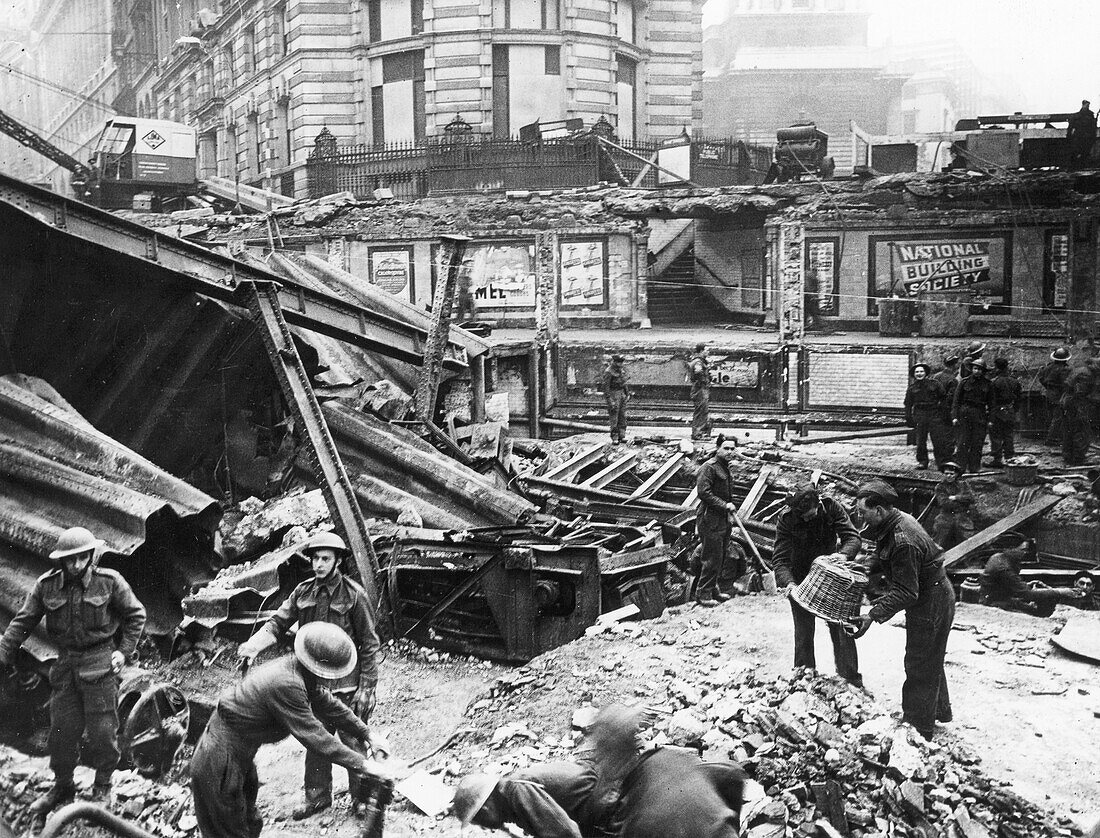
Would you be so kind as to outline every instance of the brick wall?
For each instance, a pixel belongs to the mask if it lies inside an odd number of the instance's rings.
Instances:
[[[813,409],[832,407],[849,407],[867,410],[874,408],[901,409],[904,404],[904,396],[908,385],[909,353],[882,353],[866,354],[859,352],[820,353],[811,351],[808,360],[808,408]]]

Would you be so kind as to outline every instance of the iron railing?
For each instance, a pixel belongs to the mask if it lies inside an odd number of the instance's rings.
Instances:
[[[660,184],[657,170],[637,158],[608,147],[601,148],[595,136],[586,134],[530,142],[518,139],[500,140],[475,136],[429,138],[420,142],[388,143],[383,146],[338,145],[332,135],[322,132],[307,162],[309,198],[345,191],[367,198],[378,188],[389,189],[396,198],[407,200],[437,195],[529,189],[561,189],[587,186],[603,181],[631,184],[641,175],[638,187],[655,188]],[[731,139],[694,139],[692,143],[692,181],[702,187],[761,183],[771,161],[771,149]],[[616,143],[639,157],[651,160],[661,146],[661,140],[639,140]]]

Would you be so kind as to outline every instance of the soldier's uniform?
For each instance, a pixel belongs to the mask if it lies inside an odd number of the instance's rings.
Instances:
[[[191,763],[191,780],[196,818],[203,838],[258,838],[264,824],[256,805],[259,784],[254,758],[261,745],[280,741],[292,735],[308,749],[330,762],[336,761],[353,772],[362,765],[363,756],[337,739],[325,728],[337,728],[350,739],[369,740],[369,728],[320,684],[307,682],[293,655],[288,655],[252,669],[241,683],[223,692],[200,740]]]
[[[615,355],[605,370],[603,376],[603,387],[607,403],[609,416],[610,434],[612,442],[619,443],[625,439],[627,426],[626,407],[629,396],[628,377],[622,365],[623,360],[621,356]]]
[[[369,614],[366,592],[358,584],[344,576],[339,570],[335,570],[325,580],[311,579],[301,583],[294,589],[265,627],[276,638],[284,638],[296,621],[301,626],[317,621],[335,624],[352,639],[358,655],[356,668],[347,676],[333,682],[328,688],[345,704],[350,705],[356,691],[361,690],[373,698],[377,682],[377,655],[380,643]],[[331,802],[332,773],[330,760],[316,750],[307,750],[305,757],[305,795],[307,803]],[[349,790],[353,800],[358,798],[359,776],[349,771]],[[370,706],[362,714],[362,721],[369,721]],[[328,722],[325,728],[330,732],[336,732],[335,724]]]
[[[1048,428],[1046,440],[1048,445],[1058,445],[1062,443],[1064,423],[1062,401],[1070,371],[1068,364],[1069,352],[1064,352],[1064,358],[1055,358],[1057,351],[1052,354],[1052,360],[1043,367],[1039,374],[1039,382],[1043,386],[1047,404],[1050,414],[1050,424]]]
[[[944,400],[941,419],[945,429],[944,438],[945,449],[943,455],[944,462],[952,460],[955,455],[955,447],[954,436],[951,430],[951,411],[955,391],[959,382],[957,365],[953,362],[930,377],[939,383],[944,389]]]
[[[50,732],[47,745],[56,788],[71,791],[83,734],[88,738],[83,752],[96,772],[95,785],[108,788],[120,756],[117,741],[117,705],[119,680],[112,668],[112,652],[118,651],[131,660],[145,624],[146,612],[123,577],[115,571],[91,565],[75,579],[67,579],[61,567],[42,574],[0,641],[0,664],[14,663],[15,653],[44,618],[47,635],[60,652],[50,671]]]
[[[996,401],[996,407],[990,416],[989,433],[992,459],[995,466],[1003,465],[1003,458],[1011,458],[1015,456],[1014,437],[1016,422],[1016,413],[1022,394],[1021,383],[1009,373],[1007,369],[1000,369],[991,381]]]
[[[915,429],[917,461],[923,469],[929,465],[928,438],[931,437],[933,452],[937,467],[942,469],[943,465],[950,459],[946,438],[948,434],[943,422],[943,413],[945,393],[942,385],[934,379],[926,377],[920,380],[914,380],[907,389],[904,401],[907,421]]]
[[[689,363],[689,376],[691,384],[691,396],[693,407],[692,430],[691,436],[692,440],[705,439],[711,434],[711,426],[709,415],[710,370],[705,351],[700,351],[693,355]]]
[[[958,462],[969,472],[976,473],[981,470],[981,456],[990,415],[997,407],[996,397],[990,382],[982,376],[973,375],[962,380],[956,390],[952,410],[952,419],[957,420],[956,431],[956,453]],[[972,366],[979,365],[976,360]]]

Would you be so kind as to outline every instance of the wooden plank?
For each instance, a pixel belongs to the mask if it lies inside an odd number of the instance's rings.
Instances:
[[[632,468],[639,458],[639,452],[629,452],[600,471],[578,484],[598,488],[602,488]]]
[[[965,541],[944,552],[941,556],[945,570],[961,561],[978,549],[988,544],[1004,533],[1023,525],[1042,515],[1061,500],[1060,496],[1045,495],[981,531]]]
[[[756,479],[738,510],[738,515],[743,519],[752,517],[765,491],[774,480],[778,472],[778,466],[771,465],[761,467]]]

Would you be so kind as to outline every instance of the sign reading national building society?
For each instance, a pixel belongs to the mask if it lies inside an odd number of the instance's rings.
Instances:
[[[871,236],[869,276],[872,296],[911,298],[972,291],[977,303],[1007,304],[1009,283],[1008,256],[1010,245],[1009,233],[989,235],[924,235],[907,238]]]

